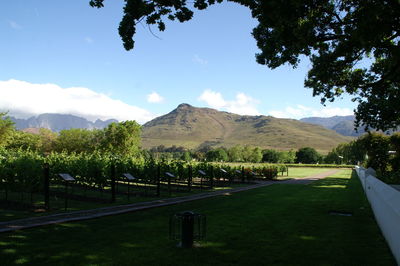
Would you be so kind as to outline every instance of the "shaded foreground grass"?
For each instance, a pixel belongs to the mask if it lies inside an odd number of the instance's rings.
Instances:
[[[309,186],[277,184],[249,191],[178,205],[81,222],[63,224],[3,234],[0,235],[0,260],[2,265],[28,264],[33,265],[196,265],[267,265],[271,264],[294,265],[395,265],[393,258],[376,224],[357,177],[348,170],[344,170],[331,177],[315,182]],[[185,210],[193,210],[207,215],[208,238],[200,247],[186,250],[175,247],[175,243],[168,240],[168,221],[170,214]],[[329,215],[330,210],[352,212],[353,216]]]

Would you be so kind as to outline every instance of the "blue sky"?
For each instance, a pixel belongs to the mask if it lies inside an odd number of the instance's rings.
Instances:
[[[166,32],[158,32],[156,26],[138,25],[138,32],[135,38],[135,50],[124,51],[117,29],[122,16],[123,0],[106,0],[104,9],[91,8],[86,0],[55,1],[51,0],[13,0],[0,2],[0,31],[2,38],[0,45],[0,110],[9,111],[11,115],[22,117],[48,112],[67,113],[83,116],[92,120],[98,118],[116,118],[120,120],[131,119],[143,123],[155,117],[169,112],[181,103],[188,103],[194,106],[205,107],[242,114],[256,115],[272,115],[278,117],[300,118],[310,116],[350,115],[355,106],[347,97],[330,104],[324,109],[318,97],[312,97],[312,91],[302,86],[310,63],[306,59],[295,69],[285,66],[272,70],[255,62],[256,44],[250,32],[256,24],[247,8],[231,3],[215,5],[204,11],[197,11],[191,21],[185,23],[167,22]]]

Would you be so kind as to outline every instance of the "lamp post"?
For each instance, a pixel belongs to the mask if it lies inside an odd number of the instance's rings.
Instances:
[[[343,156],[339,155],[338,157],[340,158],[340,164],[343,164]]]

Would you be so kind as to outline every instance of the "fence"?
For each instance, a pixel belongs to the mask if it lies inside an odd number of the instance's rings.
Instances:
[[[400,264],[400,196],[400,192],[379,180],[375,176],[375,171],[371,168],[365,169],[365,168],[356,166],[356,171],[358,175],[371,206],[378,224],[394,256],[399,266]]]

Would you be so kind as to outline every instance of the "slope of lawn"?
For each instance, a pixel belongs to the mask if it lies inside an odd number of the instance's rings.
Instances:
[[[0,265],[7,265],[167,265],[310,265],[395,265],[395,262],[376,224],[357,177],[348,170],[344,170],[331,177],[315,182],[308,186],[300,185],[278,184],[249,191],[173,206],[80,222],[70,223],[0,234]],[[207,239],[198,247],[191,249],[177,248],[175,242],[168,239],[168,221],[170,215],[183,210],[193,210],[207,215]],[[330,215],[329,211],[352,212],[353,216]]]

